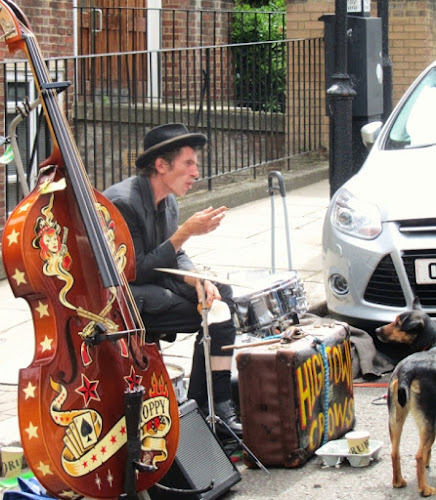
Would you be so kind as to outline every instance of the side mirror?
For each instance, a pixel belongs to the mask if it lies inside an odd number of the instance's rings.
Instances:
[[[366,148],[370,149],[375,142],[380,132],[383,125],[382,121],[375,121],[369,123],[365,125],[361,128],[361,135],[363,143]]]

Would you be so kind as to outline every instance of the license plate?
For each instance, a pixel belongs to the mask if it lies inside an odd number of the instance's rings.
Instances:
[[[432,284],[436,284],[436,259],[416,259],[415,262],[415,269],[416,283],[419,285]]]

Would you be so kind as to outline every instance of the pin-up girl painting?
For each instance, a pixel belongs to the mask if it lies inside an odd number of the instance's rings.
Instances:
[[[54,276],[66,283],[60,292],[59,297],[62,304],[71,309],[77,309],[67,301],[66,296],[73,285],[74,279],[69,271],[72,265],[72,259],[69,253],[67,244],[68,232],[68,228],[64,226],[63,231],[62,240],[61,235],[62,231],[60,225],[56,222],[52,211],[54,198],[54,194],[51,194],[49,202],[41,211],[42,215],[37,218],[34,228],[35,237],[32,243],[33,247],[40,250],[40,257],[44,262],[43,271],[46,276]]]

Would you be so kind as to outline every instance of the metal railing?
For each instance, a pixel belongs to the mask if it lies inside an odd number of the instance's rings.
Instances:
[[[258,168],[272,164],[278,168],[289,168],[289,159],[296,155],[321,148],[321,123],[324,113],[322,98],[324,92],[322,79],[323,39],[304,39],[194,47],[93,55],[48,59],[47,64],[53,81],[71,81],[70,87],[59,96],[92,184],[100,191],[135,172],[134,161],[141,149],[146,128],[169,122],[184,122],[189,129],[204,132],[208,137],[208,147],[201,152],[201,178],[211,190],[217,178],[230,175],[257,175]],[[42,111],[36,110],[18,126],[17,133],[23,163],[27,172],[28,182],[32,182],[32,169],[51,154],[51,139]],[[5,91],[6,131],[15,115],[15,107],[26,95],[31,100],[37,97],[28,64],[22,61],[1,62]],[[6,204],[10,211],[22,196],[13,162],[7,166]]]

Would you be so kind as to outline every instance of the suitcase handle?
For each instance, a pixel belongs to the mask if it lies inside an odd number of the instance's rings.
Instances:
[[[288,215],[286,201],[286,193],[282,174],[278,171],[271,171],[268,175],[268,189],[271,199],[271,255],[272,261],[271,265],[273,274],[275,271],[275,231],[274,227],[275,223],[274,221],[275,217],[274,210],[274,195],[276,191],[280,192],[282,198],[284,215],[287,244],[288,267],[290,272],[292,270],[292,266],[290,242]],[[279,185],[274,187],[273,181],[275,177]]]

